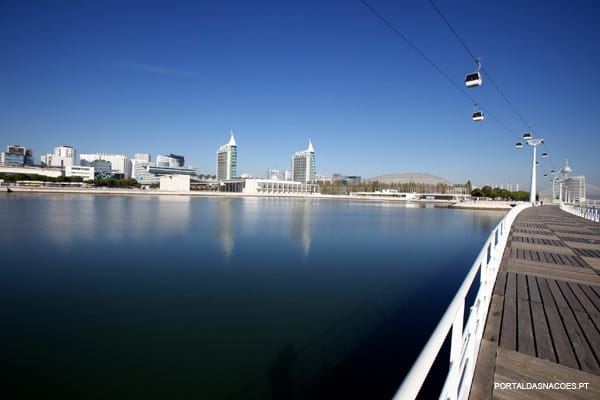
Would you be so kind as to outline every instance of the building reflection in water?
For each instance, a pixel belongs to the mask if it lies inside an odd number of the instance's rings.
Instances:
[[[101,236],[110,241],[137,240],[145,240],[150,232],[160,231],[162,235],[183,235],[188,229],[191,211],[190,198],[186,196],[100,196],[96,195],[86,196],[68,196],[53,197],[47,196],[43,207],[47,208],[44,225],[39,229],[59,247],[68,249],[78,241],[94,241],[96,237]]]
[[[290,227],[290,239],[301,246],[305,259],[309,256],[312,240],[314,205],[310,199],[304,199],[306,200],[301,200],[295,203],[293,207],[293,215]]]
[[[229,262],[233,252],[235,243],[236,213],[238,199],[224,198],[217,201],[215,217],[215,237],[221,248],[226,262]]]
[[[261,198],[247,197],[249,198],[224,198],[217,201],[215,217],[215,237],[221,248],[226,259],[230,260],[235,247],[236,233],[248,238],[255,238],[259,236],[264,239],[271,237],[284,238],[293,244],[299,245],[306,258],[310,251],[312,239],[314,204],[311,200],[299,199]]]

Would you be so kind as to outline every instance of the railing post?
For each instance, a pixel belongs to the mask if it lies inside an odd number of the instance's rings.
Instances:
[[[463,299],[459,308],[458,309],[453,321],[451,342],[450,361],[450,369],[448,378],[449,382],[449,399],[457,399],[458,393],[458,386],[460,378],[460,368],[461,356],[463,341],[463,333],[465,300]]]

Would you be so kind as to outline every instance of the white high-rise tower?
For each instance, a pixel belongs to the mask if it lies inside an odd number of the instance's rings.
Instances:
[[[216,173],[217,181],[221,181],[233,179],[237,177],[237,147],[233,133],[232,131],[231,134],[230,139],[228,143],[220,147],[217,152]]]
[[[308,148],[304,151],[296,152],[292,157],[292,180],[296,182],[309,183],[316,183],[315,151],[309,138]]]

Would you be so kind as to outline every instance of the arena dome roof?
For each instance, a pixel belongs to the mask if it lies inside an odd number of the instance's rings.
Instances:
[[[391,174],[374,177],[367,180],[370,181],[377,181],[388,184],[395,183],[403,184],[410,183],[417,183],[434,185],[441,184],[451,185],[451,183],[444,179],[440,177],[428,174],[420,173],[394,173],[396,174]]]

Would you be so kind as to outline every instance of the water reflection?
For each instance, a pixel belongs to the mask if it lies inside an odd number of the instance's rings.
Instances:
[[[296,204],[295,203],[292,209],[292,215],[293,217],[289,229],[290,239],[294,242],[301,246],[305,259],[309,256],[312,239],[312,228],[313,230],[312,220],[314,213],[314,206],[310,200],[305,200]]]
[[[221,248],[225,261],[229,262],[233,252],[235,243],[235,234],[236,224],[240,222],[236,215],[239,208],[237,207],[238,199],[225,198],[217,200],[215,219],[215,237]]]
[[[313,232],[313,220],[316,205],[313,201],[302,199],[254,198],[250,197],[241,199],[218,199],[214,219],[215,237],[226,259],[229,260],[234,252],[236,236],[249,237],[260,235],[264,241],[263,245],[268,247],[269,240],[273,243],[285,238],[289,243],[295,243],[302,251],[305,258],[310,254]]]
[[[438,319],[481,247],[481,242],[501,215],[443,209],[416,209],[374,203],[300,199],[92,196],[27,196],[2,200],[0,215],[2,219],[0,249],[6,257],[0,270],[0,293],[6,326],[0,326],[0,339],[11,345],[7,366],[21,361],[18,382],[30,382],[33,371],[40,379],[39,388],[55,394],[77,381],[116,390],[140,391],[158,389],[149,397],[171,398],[173,386],[189,392],[189,398],[223,398],[239,392],[238,398],[313,398],[311,389],[353,355],[372,355],[373,363],[358,361],[356,365],[397,373],[396,362],[407,349],[398,349],[398,357],[386,364],[387,345],[382,351],[381,340],[371,340],[375,332],[392,337],[391,344],[405,345],[407,335],[426,339],[431,331],[423,331],[422,316]],[[32,243],[47,244],[39,258],[23,267],[23,258]],[[134,382],[121,378],[114,365],[130,366],[141,378]],[[60,372],[48,377],[48,367]],[[406,318],[404,311],[416,310]]]
[[[75,244],[82,241],[95,242],[100,236],[103,242],[120,242],[134,240],[146,240],[150,232],[158,232],[162,235],[182,235],[188,230],[191,217],[191,209],[190,198],[186,196],[163,196],[159,197],[141,196],[58,195],[46,195],[42,196],[13,194],[10,200],[19,202],[25,224],[29,223],[36,228],[31,233],[43,235],[44,239],[42,243],[49,241],[59,248],[65,251],[72,249]]]

